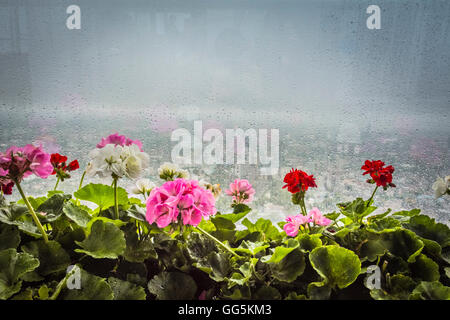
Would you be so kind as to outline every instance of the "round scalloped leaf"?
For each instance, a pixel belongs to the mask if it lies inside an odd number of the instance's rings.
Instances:
[[[66,201],[71,198],[71,195],[67,194],[56,193],[40,205],[36,210],[38,212],[44,212],[45,214],[44,220],[47,222],[52,222],[56,220],[61,216],[63,212],[63,208]]]
[[[141,287],[127,281],[124,281],[113,277],[109,277],[108,282],[113,291],[114,296],[114,300],[146,300],[146,294],[144,288]]]
[[[148,286],[149,292],[155,295],[158,300],[190,300],[195,298],[195,294],[197,290],[197,286],[195,282],[191,276],[187,274],[179,272],[162,272],[149,281]]]
[[[286,243],[286,246],[280,246],[276,247],[272,255],[268,256],[261,257],[261,261],[267,263],[278,263],[282,260],[290,253],[297,248],[298,248],[299,244],[297,240],[293,239],[289,239]]]
[[[418,238],[416,234],[409,230],[403,229],[398,229],[394,231],[387,231],[381,233],[381,241],[384,247],[386,247],[390,253],[394,255],[402,258],[406,261],[410,263],[414,262],[416,258],[422,251],[424,247],[424,243]]]
[[[0,251],[6,249],[12,248],[16,249],[19,245],[21,240],[20,234],[17,227],[13,225],[1,224],[0,225]]]
[[[100,259],[104,258],[115,259],[124,253],[126,246],[126,241],[123,232],[115,225],[109,222],[105,222],[101,220],[96,220],[91,228],[91,232],[87,238],[81,242],[75,241],[82,249],[75,249],[76,252],[86,253],[88,255],[94,258]]]
[[[256,300],[279,300],[281,299],[281,295],[279,291],[276,288],[268,286],[262,286],[262,287],[258,289],[258,290],[252,298]]]
[[[7,299],[13,295],[20,291],[22,282],[20,279],[22,275],[32,271],[39,266],[39,260],[27,253],[17,253],[16,249],[12,248],[0,251],[0,299]]]
[[[302,251],[309,252],[318,247],[322,246],[322,242],[320,238],[322,234],[311,234],[313,235],[307,234],[301,234],[296,238],[299,243],[299,246]]]
[[[46,276],[53,273],[62,271],[66,270],[69,265],[71,261],[69,256],[67,252],[61,247],[60,243],[51,240],[47,243],[44,242],[44,240],[37,240],[35,241],[29,242],[21,247],[22,251],[23,251],[31,255],[40,260],[40,264],[36,271],[39,275]]]
[[[62,291],[58,299],[69,300],[113,300],[114,296],[113,292],[111,287],[105,279],[91,274],[80,268],[80,289],[70,289],[66,286]]]
[[[129,224],[125,230],[126,248],[123,255],[126,260],[130,262],[137,262],[135,263],[143,262],[147,259],[151,258],[155,259],[157,258],[157,254],[153,246],[152,242],[150,238],[140,239],[138,237],[136,226],[133,224]]]
[[[92,218],[92,216],[86,211],[80,207],[71,202],[68,202],[64,205],[63,210],[64,214],[70,219],[75,222],[78,226],[85,228],[86,228],[89,222]]]
[[[242,241],[239,247],[234,249],[236,252],[240,252],[248,254],[253,256],[260,252],[261,251],[266,249],[269,245],[262,242],[254,242],[243,240],[245,241]]]
[[[356,280],[361,270],[361,263],[357,255],[353,252],[347,249],[333,245],[316,248],[310,253],[309,258],[313,267],[324,279],[329,286],[333,288],[337,286],[341,289],[347,287]]]
[[[310,300],[329,300],[331,293],[331,287],[324,282],[313,282],[308,285],[307,289],[307,293]]]
[[[414,278],[418,278],[424,281],[438,281],[440,277],[439,269],[439,265],[431,259],[426,256],[422,254],[417,257],[415,262],[410,265],[411,270]]]
[[[419,236],[423,238],[432,240],[436,242],[442,246],[440,247],[445,247],[450,245],[450,230],[448,226],[444,224],[440,223],[436,223],[435,220],[425,215],[412,216],[408,223],[404,225],[404,227],[413,231]]]
[[[114,205],[114,188],[103,184],[92,184],[92,183],[85,186],[74,193],[75,197],[81,200],[92,202],[98,205],[101,210],[104,210]],[[128,204],[128,195],[125,189],[119,187],[117,191],[118,191],[118,205],[124,205]]]
[[[450,300],[450,287],[445,286],[439,282],[428,282],[422,281],[413,291],[409,298],[411,300]]]
[[[288,254],[280,261],[276,263],[270,263],[270,269],[271,267],[273,277],[281,281],[287,282],[291,282],[295,280],[302,275],[304,271],[306,266],[304,254],[299,249],[295,249]]]

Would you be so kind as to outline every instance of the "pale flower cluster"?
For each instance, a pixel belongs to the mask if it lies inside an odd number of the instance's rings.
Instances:
[[[133,179],[139,178],[145,169],[149,167],[149,155],[146,153],[141,151],[138,145],[132,144],[128,146],[124,146],[111,144],[108,144],[103,147],[94,149],[89,153],[89,157],[92,159],[89,164],[86,170],[86,175],[93,176],[97,175],[101,177],[105,177],[114,176],[119,178],[126,177]]]
[[[189,173],[187,170],[181,169],[175,164],[167,162],[165,162],[159,167],[158,172],[159,175],[161,179],[168,181],[172,181],[178,178],[187,179],[189,179]]]
[[[435,193],[435,197],[438,198],[446,194],[450,194],[450,175],[448,176],[447,176],[443,179],[439,177],[436,181],[432,186],[432,190],[433,189]]]

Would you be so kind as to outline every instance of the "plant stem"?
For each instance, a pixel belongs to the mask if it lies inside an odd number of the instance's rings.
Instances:
[[[117,184],[118,178],[116,177],[113,178],[114,197],[114,201],[115,215],[115,219],[119,219],[118,199],[118,193]]]
[[[300,198],[300,205],[302,213],[305,216],[307,216],[307,212],[306,207],[304,200],[304,196]]]
[[[84,178],[86,174],[86,171],[84,171],[82,175],[78,189],[79,191],[82,187],[82,183],[83,185]]]
[[[378,188],[378,187],[377,185],[373,192],[371,196],[368,201],[367,207],[369,207],[374,196]]]
[[[220,246],[229,252],[233,255],[237,257],[241,257],[233,251],[227,246],[222,242],[210,234],[208,232],[197,226],[196,228],[207,236],[214,241]]]
[[[58,177],[54,188],[54,191],[56,191],[59,183],[60,181],[60,177]]]
[[[50,298],[49,296],[49,300],[56,300],[60,293],[62,289],[66,284],[68,279],[71,275],[75,273],[76,269],[75,270],[76,266],[74,266],[70,272],[68,272],[61,282],[58,283],[56,290]]]
[[[34,210],[24,193],[21,187],[19,182],[16,179],[14,182],[16,185],[18,190],[22,197],[36,225],[40,231],[44,239],[45,243],[48,243],[48,237]]]

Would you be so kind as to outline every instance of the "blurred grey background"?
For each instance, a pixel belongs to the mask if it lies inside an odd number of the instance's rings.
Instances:
[[[194,174],[226,187],[235,177],[248,178],[256,188],[255,217],[262,216],[277,220],[299,211],[289,203],[289,193],[281,189],[283,176],[293,166],[315,175],[319,188],[308,193],[308,206],[318,206],[324,212],[333,212],[337,201],[348,201],[357,196],[369,197],[373,187],[366,184],[359,168],[365,159],[381,159],[395,167],[394,181],[398,188],[377,194],[376,203],[384,208],[407,209],[418,207],[442,222],[449,222],[449,198],[434,199],[431,186],[438,176],[449,175],[450,143],[450,2],[434,0],[363,1],[359,0],[159,0],[98,0],[94,1],[0,0],[0,149],[32,142],[43,144],[48,152],[59,152],[78,159],[83,168],[87,162],[87,153],[104,136],[117,131],[144,142],[144,149],[151,155],[152,167],[147,176],[158,182],[155,169],[163,162],[170,161],[170,132],[179,126],[192,130],[194,120],[202,120],[206,128],[275,128],[280,130],[280,171],[276,176],[260,176],[257,166],[247,165],[223,166],[194,166],[187,168]],[[381,30],[368,30],[366,7],[376,3],[381,9]],[[81,30],[68,30],[66,7],[74,4],[81,8]],[[27,193],[35,195],[55,183],[53,177],[44,181],[28,180]],[[79,182],[80,169],[72,179],[60,184],[63,189],[71,192]],[[225,209],[230,200],[222,196],[220,206]],[[133,182],[123,180],[123,187],[130,187]]]

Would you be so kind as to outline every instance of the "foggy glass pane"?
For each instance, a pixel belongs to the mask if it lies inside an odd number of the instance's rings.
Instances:
[[[307,192],[308,207],[317,206],[324,212],[336,211],[335,202],[353,200],[357,195],[368,199],[373,189],[365,181],[360,168],[365,159],[381,159],[395,167],[394,181],[397,187],[378,194],[376,201],[381,208],[406,209],[419,208],[441,222],[448,222],[449,198],[435,199],[431,186],[437,177],[449,176],[450,116],[450,1],[376,1],[382,9],[381,30],[369,30],[366,25],[368,3],[359,1],[281,1],[271,0],[249,1],[226,0],[206,1],[120,1],[116,0],[76,1],[81,9],[81,30],[69,30],[66,25],[68,1],[34,1],[0,0],[0,151],[12,145],[42,144],[47,152],[60,152],[72,159],[78,159],[82,169],[87,165],[88,153],[106,135],[117,132],[142,141],[151,158],[151,168],[146,176],[159,183],[157,168],[164,162],[171,161],[171,151],[176,143],[170,140],[174,129],[185,128],[194,135],[194,121],[202,120],[203,129],[214,128],[225,134],[225,129],[279,129],[279,168],[275,175],[260,175],[260,164],[208,165],[204,163],[183,166],[193,174],[213,183],[220,183],[223,190],[236,178],[247,178],[256,190],[253,217],[267,217],[277,222],[299,210],[290,201],[290,193],[282,189],[284,176],[292,167],[301,169],[317,177],[318,188]],[[40,180],[30,177],[23,183],[31,196],[53,187],[55,179]],[[62,190],[70,192],[77,188],[82,170],[60,185]],[[231,200],[223,194],[218,203],[218,210],[226,208]],[[134,183],[125,179],[121,186],[130,188]]]

